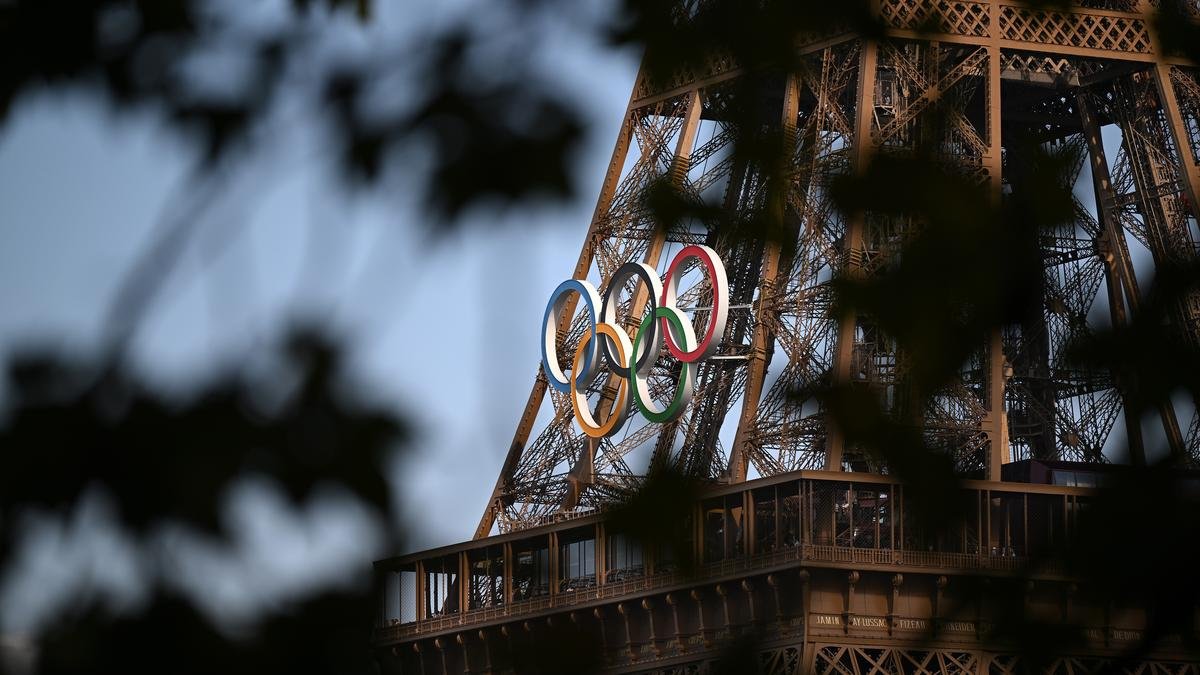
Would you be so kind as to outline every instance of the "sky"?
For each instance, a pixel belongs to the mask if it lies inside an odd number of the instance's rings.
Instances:
[[[539,365],[537,334],[547,296],[574,268],[636,73],[638,56],[550,30],[528,46],[545,75],[585,109],[591,126],[576,165],[577,198],[570,204],[513,209],[476,208],[453,233],[434,235],[403,174],[386,192],[350,193],[332,179],[314,130],[302,124],[251,162],[222,193],[165,285],[134,342],[135,361],[148,377],[169,389],[183,391],[220,369],[241,367],[250,352],[273,341],[296,317],[315,322],[346,340],[355,377],[368,396],[402,413],[418,430],[405,459],[391,468],[415,550],[469,539],[488,499]],[[70,90],[22,98],[0,131],[0,358],[38,344],[82,355],[98,348],[114,291],[166,209],[189,187],[193,150],[150,111],[119,115],[92,95]],[[179,584],[200,576],[210,580],[203,594],[224,614],[252,616],[254,603],[362,569],[372,558],[390,555],[350,500],[333,493],[307,513],[290,514],[272,486],[249,484],[235,487],[228,516],[235,520],[240,559],[232,559],[181,532],[164,531],[153,544],[160,555],[179,564]],[[66,589],[48,598],[46,588],[68,589],[86,578],[112,603],[137,596],[139,545],[102,526],[111,515],[103,497],[96,494],[68,518],[33,517],[15,576],[0,582],[0,630],[29,630],[64,601]],[[409,39],[471,7],[469,2],[377,4],[382,12],[368,27],[334,26],[331,50],[369,50],[389,41]]]

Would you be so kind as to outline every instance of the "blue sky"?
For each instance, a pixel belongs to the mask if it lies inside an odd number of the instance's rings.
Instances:
[[[578,161],[578,198],[572,204],[507,210],[481,208],[469,213],[456,234],[431,237],[402,162],[385,191],[350,195],[332,179],[316,131],[302,123],[246,164],[203,222],[135,340],[137,364],[166,387],[184,389],[221,367],[237,367],[255,347],[268,343],[295,316],[317,321],[347,339],[355,372],[371,394],[410,417],[419,430],[409,456],[392,472],[414,532],[411,548],[424,548],[469,538],[486,502],[539,364],[537,334],[547,294],[573,270],[636,72],[636,54],[617,53],[569,34],[549,33],[528,46],[549,80],[579,102],[592,122]],[[154,113],[117,114],[95,98],[80,92],[38,94],[21,100],[0,133],[0,352],[6,356],[33,343],[84,353],[97,347],[103,334],[103,316],[122,274],[145,244],[164,208],[189,186],[192,148],[166,130]],[[244,525],[240,563],[211,550],[180,577],[223,570],[213,596],[235,608],[247,589],[274,578],[272,593],[284,595],[297,584],[345,575],[346,568],[386,553],[358,521],[361,514],[334,494],[325,513],[285,515],[269,486],[249,485],[236,489],[230,516]],[[16,579],[0,580],[1,629],[23,630],[54,602],[32,588],[70,585],[85,576],[115,597],[136,593],[136,544],[104,530],[104,499],[98,498],[66,520],[40,519]],[[471,3],[388,6],[371,27],[338,26],[333,49],[366,50],[443,22]],[[167,532],[154,545],[163,550],[204,551],[184,534]]]

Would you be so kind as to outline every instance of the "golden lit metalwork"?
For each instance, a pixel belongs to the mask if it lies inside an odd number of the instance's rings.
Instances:
[[[1132,463],[1145,462],[1140,420],[1128,415],[1112,376],[1076,370],[1062,354],[1098,306],[1119,326],[1137,314],[1142,297],[1130,245],[1141,246],[1157,266],[1196,262],[1200,197],[1200,68],[1159,50],[1151,15],[1155,2],[1080,0],[1045,10],[1006,0],[882,0],[875,8],[889,29],[880,41],[836,30],[801,40],[797,72],[782,74],[765,100],[778,101],[777,125],[793,142],[784,212],[796,235],[789,245],[737,238],[685,223],[658,228],[641,196],[662,180],[698,201],[737,215],[761,206],[765,182],[730,151],[735,135],[727,107],[729,87],[748,74],[733,58],[713,53],[702,70],[637,80],[572,278],[608,280],[630,261],[658,270],[673,251],[696,244],[715,249],[728,270],[728,315],[720,350],[697,368],[694,397],[681,417],[661,424],[633,418],[623,435],[591,439],[578,431],[569,395],[552,390],[540,370],[474,541],[376,564],[385,596],[376,640],[406,672],[508,672],[512,650],[574,627],[616,672],[707,673],[717,645],[752,629],[762,636],[760,667],[768,673],[1008,673],[1022,670],[1021,659],[990,638],[991,609],[979,605],[976,578],[1004,579],[1043,547],[1058,543],[1094,494],[1088,488],[1002,481],[1002,473],[1033,466],[1070,473],[1107,462],[1105,446],[1122,416]],[[1004,135],[1011,129],[1075,151],[1075,176],[1091,173],[1093,197],[1076,204],[1076,219],[1042,235],[1041,305],[1026,322],[998,331],[918,420],[923,438],[950,454],[959,473],[983,477],[962,488],[972,513],[955,537],[932,539],[912,526],[903,487],[830,425],[820,401],[802,394],[822,382],[855,382],[892,401],[906,369],[905,356],[869,316],[833,316],[831,280],[870,277],[894,262],[915,225],[869,214],[842,214],[831,204],[830,183],[863,166],[873,154],[916,148],[936,101],[940,161],[990,189],[998,202],[1010,187]],[[651,462],[712,481],[686,525],[700,575],[684,576],[662,551],[642,550],[606,525],[603,509],[636,488]],[[1051,672],[1092,672],[1141,636],[1146,608],[1100,606],[1055,569],[1043,568],[1016,595],[1033,614],[1085,626],[1088,657],[1054,659]],[[1169,401],[1158,408],[1156,420],[1177,459],[1200,461],[1200,416],[1184,422]],[[575,355],[590,324],[571,299],[555,307],[557,354]],[[679,288],[678,302],[702,328],[713,305],[708,285]],[[1200,343],[1200,296],[1174,307],[1171,322],[1185,339]],[[1136,667],[1197,675],[1196,663],[1167,647]],[[647,307],[647,289],[632,281],[618,311],[633,332]],[[618,387],[598,377],[589,391],[600,418],[617,402]],[[649,393],[668,398],[679,367],[669,360],[656,366]]]

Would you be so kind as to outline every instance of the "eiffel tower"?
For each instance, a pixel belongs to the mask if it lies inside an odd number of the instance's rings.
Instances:
[[[1017,672],[1020,658],[988,642],[986,608],[951,616],[974,591],[963,575],[1002,576],[1064,534],[1121,446],[1133,465],[1147,463],[1147,447],[1160,436],[1180,463],[1200,464],[1200,406],[1162,401],[1149,423],[1126,406],[1115,375],[1076,368],[1065,350],[1101,322],[1126,326],[1144,309],[1147,259],[1157,270],[1197,261],[1200,211],[1200,67],[1163,49],[1153,27],[1157,4],[1136,0],[1074,0],[1069,7],[1037,8],[1008,0],[879,0],[871,10],[886,29],[876,38],[832,26],[797,42],[795,68],[768,76],[716,52],[701,66],[665,76],[643,69],[634,87],[581,252],[569,277],[605,289],[629,338],[658,303],[647,281],[628,274],[629,262],[660,276],[685,252],[705,247],[723,262],[725,287],[719,289],[711,269],[680,269],[675,303],[697,334],[721,324],[718,347],[691,366],[664,354],[645,368],[649,397],[667,400],[685,372],[691,372],[691,400],[678,414],[656,422],[635,414],[611,433],[588,435],[577,424],[578,407],[603,420],[628,404],[613,377],[597,377],[566,392],[540,369],[473,541],[376,563],[384,596],[375,641],[386,667],[403,672],[522,672],[511,653],[573,626],[613,672],[706,673],[719,646],[752,627],[767,634],[758,654],[763,673]],[[916,224],[866,211],[845,213],[834,204],[832,185],[882,155],[935,147],[940,162],[985,188],[998,204],[1016,188],[1017,138],[1033,138],[1069,158],[1076,217],[1040,234],[1040,304],[1026,321],[996,330],[951,384],[933,395],[915,422],[924,438],[949,456],[975,506],[959,533],[934,539],[907,527],[904,487],[876,457],[846,438],[815,391],[823,385],[849,385],[873,392],[886,406],[900,398],[907,356],[869,314],[832,312],[836,279],[869,279],[894,265]],[[738,138],[734,93],[753,76],[768,110],[761,124],[787,139],[781,238],[734,237],[689,218],[663,226],[644,196],[661,186],[737,219],[763,210],[771,179],[733,150]],[[605,529],[605,509],[637,489],[650,465],[669,465],[710,485],[687,526],[703,575],[684,577],[666,554]],[[1071,582],[1050,574],[1029,584],[1027,602],[1089,626],[1087,649],[1051,663],[1053,672],[1093,671],[1145,629],[1145,619],[1073,600]],[[579,367],[596,322],[576,292],[548,310],[549,341],[559,372]],[[1171,307],[1171,324],[1182,340],[1200,347],[1200,297],[1188,296]],[[1169,650],[1148,660],[1174,672],[1198,673],[1194,659]],[[1200,21],[1200,3],[1190,0],[1190,20]]]
[[[725,483],[805,469],[883,471],[841,439],[818,401],[796,396],[821,381],[854,382],[883,391],[895,386],[905,358],[867,316],[835,319],[830,311],[832,279],[869,276],[889,264],[904,243],[907,224],[863,214],[848,218],[831,204],[828,187],[836,177],[857,170],[875,154],[912,148],[935,101],[944,120],[938,152],[999,194],[1007,189],[1005,133],[1034,133],[1042,142],[1077,146],[1076,177],[1088,163],[1095,203],[1078,203],[1076,220],[1042,236],[1044,268],[1042,316],[999,334],[963,372],[962,382],[937,397],[922,422],[928,436],[940,438],[962,473],[999,480],[1002,464],[1033,458],[1107,463],[1105,446],[1124,405],[1112,378],[1079,372],[1063,362],[1064,347],[1089,328],[1088,313],[1099,303],[1119,326],[1136,313],[1142,294],[1133,253],[1150,254],[1156,266],[1195,259],[1200,181],[1200,81],[1190,63],[1160,55],[1145,9],[1135,1],[1078,2],[1072,12],[1031,10],[1018,3],[883,1],[878,10],[893,39],[876,42],[840,35],[812,35],[796,72],[778,76],[764,96],[779,103],[771,121],[795,140],[787,173],[786,217],[795,246],[731,239],[699,226],[658,227],[641,196],[657,181],[670,181],[680,192],[731,212],[732,219],[762,207],[763,178],[731,156],[736,133],[727,111],[731,88],[747,73],[737,63],[714,54],[706,70],[659,83],[641,76],[635,86],[573,278],[606,281],[625,263],[639,260],[662,272],[671,252],[692,243],[714,246],[728,268],[730,306],[721,353],[699,367],[692,405],[680,419],[663,425],[635,418],[624,434],[593,442],[576,429],[569,397],[553,390],[539,372],[476,537],[516,530],[567,514],[598,508],[634,487],[651,453]],[[1159,419],[1173,452],[1196,459],[1200,417],[1163,404]],[[572,354],[588,325],[568,301],[561,318],[560,354]],[[1200,319],[1200,297],[1177,309],[1178,327],[1194,340]],[[1145,461],[1139,420],[1124,419],[1125,436],[1134,462]],[[644,289],[626,296],[618,316],[640,318],[648,302]],[[711,288],[700,279],[679,297],[698,308]],[[939,35],[922,32],[936,16]],[[606,391],[600,381],[592,386],[593,399]],[[699,331],[707,316],[693,313]]]

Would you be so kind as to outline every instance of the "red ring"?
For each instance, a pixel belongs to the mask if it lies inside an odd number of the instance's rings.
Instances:
[[[674,258],[668,268],[663,289],[662,306],[676,307],[678,279],[674,278],[677,270],[685,261],[694,258],[700,260],[707,269],[709,281],[713,288],[712,309],[704,337],[693,351],[684,352],[676,345],[665,319],[660,319],[667,347],[672,356],[684,363],[692,363],[707,355],[712,349],[714,337],[718,326],[724,327],[727,310],[721,303],[721,296],[727,297],[727,281],[718,272],[718,267],[714,260],[715,252],[707,246],[689,245],[681,250]],[[668,297],[674,292],[675,298]]]

